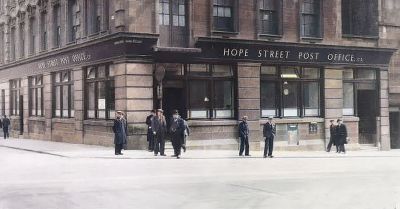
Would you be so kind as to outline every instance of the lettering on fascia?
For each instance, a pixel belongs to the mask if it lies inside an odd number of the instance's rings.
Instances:
[[[81,52],[70,55],[66,55],[61,57],[51,59],[41,62],[38,63],[38,68],[41,69],[51,68],[73,64],[82,62],[90,60],[91,58],[90,54],[88,54],[85,52]]]

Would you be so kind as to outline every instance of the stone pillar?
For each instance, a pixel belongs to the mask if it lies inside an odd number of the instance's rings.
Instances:
[[[20,93],[23,97],[23,110],[22,114],[20,111],[20,115],[24,116],[23,117],[23,125],[24,123],[23,130],[23,137],[25,138],[29,138],[29,130],[28,132],[29,126],[28,127],[29,121],[29,108],[30,110],[29,103],[29,86],[28,77],[24,77],[21,81],[21,88]]]
[[[324,97],[325,109],[325,146],[327,145],[330,139],[330,130],[329,128],[330,124],[329,120],[335,120],[342,117],[343,99],[343,87],[342,74],[342,70],[334,69],[325,69],[324,80],[325,86],[324,91],[325,99]]]
[[[388,71],[386,70],[381,70],[380,73],[380,90],[379,94],[380,116],[380,125],[378,133],[380,132],[380,136],[378,136],[380,139],[380,149],[385,151],[390,150],[390,135],[389,114],[389,101],[388,94],[389,96],[388,88],[389,84],[388,83]]]
[[[238,63],[237,67],[238,91],[238,105],[237,103],[238,110],[238,118],[240,121],[243,116],[248,116],[248,121],[250,130],[250,134],[249,138],[250,142],[250,149],[255,150],[260,150],[260,141],[262,137],[260,129],[260,74],[260,68],[261,64],[257,63],[256,64],[250,63]]]
[[[51,74],[49,73],[47,73],[43,75],[43,81],[44,87],[43,91],[44,91],[43,95],[44,99],[44,107],[45,127],[45,136],[44,136],[46,140],[51,140],[52,138],[52,121],[53,113],[52,109],[53,103],[52,97],[53,99],[52,93],[52,89]]]
[[[84,145],[84,127],[83,123],[84,119],[84,87],[83,72],[82,68],[74,68],[72,72],[74,83],[74,90],[73,94],[74,98],[74,105],[75,127],[75,141],[79,143],[83,143]]]

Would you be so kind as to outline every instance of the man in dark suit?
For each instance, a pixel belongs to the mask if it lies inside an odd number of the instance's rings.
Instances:
[[[265,138],[264,157],[265,159],[267,156],[271,158],[274,156],[272,155],[273,149],[273,145],[274,139],[276,132],[276,127],[272,120],[272,117],[269,117],[267,122],[268,123],[264,124],[263,131],[263,135]]]
[[[165,146],[165,142],[166,124],[165,118],[163,114],[163,110],[162,109],[158,109],[157,111],[157,115],[153,117],[152,123],[151,125],[153,133],[154,141],[155,141],[154,150],[154,155],[157,156],[159,152],[161,156],[166,156],[164,152]]]
[[[337,143],[339,147],[339,153],[343,153],[344,154],[346,153],[345,149],[345,145],[343,144],[347,144],[347,129],[345,125],[343,123],[341,119],[338,119],[337,122],[338,124],[336,128],[337,138]]]
[[[147,138],[148,144],[149,142],[148,146],[148,150],[149,152],[153,152],[154,150],[154,138],[151,123],[152,125],[152,121],[155,116],[155,110],[151,110],[151,114],[146,118],[146,123],[148,127]]]
[[[330,120],[330,138],[327,148],[327,152],[330,152],[332,145],[335,145],[336,147],[336,152],[339,152],[339,148],[337,143],[336,140],[337,136],[336,129],[336,125],[334,124],[334,120]]]
[[[170,131],[172,139],[171,141],[174,149],[174,155],[171,156],[179,159],[181,154],[182,145],[184,142],[184,135],[185,127],[183,119],[179,116],[179,114],[178,110],[174,110],[170,125]]]
[[[239,129],[240,145],[239,156],[243,156],[243,152],[245,149],[245,156],[250,156],[249,153],[249,143],[248,139],[249,133],[249,129],[247,121],[248,117],[247,116],[243,116],[242,121],[239,125]]]
[[[7,117],[6,115],[3,116],[2,125],[4,135],[4,139],[9,138],[9,131],[10,121]]]
[[[127,122],[124,117],[124,113],[121,111],[117,111],[116,114],[116,118],[114,121],[113,130],[115,137],[114,136],[115,151],[115,155],[122,155],[124,154],[120,151],[124,148],[122,147],[127,144],[127,131],[128,133],[127,126]]]

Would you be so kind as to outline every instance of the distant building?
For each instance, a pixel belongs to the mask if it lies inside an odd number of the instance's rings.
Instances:
[[[400,87],[399,55],[396,51],[400,44],[398,35],[399,25],[399,3],[394,0],[173,0],[0,0],[0,112],[11,116],[13,135],[46,140],[103,145],[113,144],[112,121],[116,109],[126,112],[129,125],[129,148],[142,149],[146,144],[145,118],[151,109],[163,108],[168,118],[173,109],[178,109],[183,117],[188,119],[192,134],[187,147],[205,149],[237,149],[237,121],[244,115],[249,116],[251,148],[258,150],[263,146],[262,125],[269,116],[275,117],[277,128],[276,147],[285,150],[323,150],[329,138],[329,119],[342,118],[347,125],[351,141],[348,148],[359,149],[361,145],[378,146],[385,151],[395,144],[400,144],[398,131],[392,131],[392,142],[390,138],[390,123],[399,127]]]

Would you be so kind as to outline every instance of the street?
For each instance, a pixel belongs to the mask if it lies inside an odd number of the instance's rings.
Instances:
[[[119,158],[112,155],[112,148],[88,147],[81,145],[75,149],[72,145],[65,144],[66,149],[62,150],[63,142],[50,151],[41,153],[25,150],[10,148],[1,141],[0,146],[0,209],[107,209],[118,208],[137,209],[141,208],[156,209],[193,209],[226,208],[245,209],[277,208],[281,209],[298,208],[332,208],[392,209],[400,207],[400,152],[395,150],[390,152],[368,151],[349,152],[345,155],[321,152],[301,152],[275,153],[276,158],[261,158],[261,153],[253,152],[250,158],[236,157],[236,151],[202,151],[187,151],[180,160],[169,157],[154,157],[151,152],[126,150],[124,155]],[[90,155],[79,154],[86,150]],[[201,157],[209,152],[210,156]],[[172,154],[170,149],[167,154]]]

